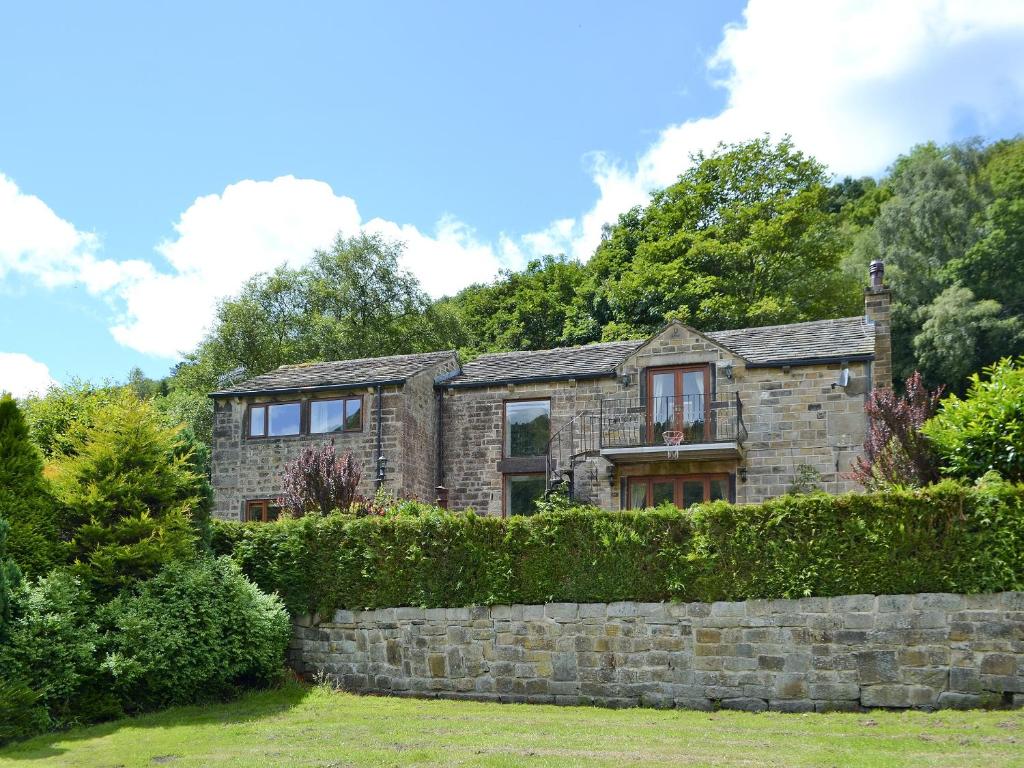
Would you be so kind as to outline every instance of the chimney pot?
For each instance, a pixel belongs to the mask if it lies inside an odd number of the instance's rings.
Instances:
[[[883,288],[884,266],[884,262],[880,260],[873,260],[870,264],[869,268],[870,280],[870,284],[872,288]]]

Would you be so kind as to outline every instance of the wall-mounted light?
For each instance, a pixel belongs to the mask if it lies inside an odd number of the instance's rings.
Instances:
[[[378,490],[385,482],[386,478],[388,459],[382,454],[378,457],[377,464],[376,487]]]
[[[743,482],[747,481],[747,467],[739,467],[738,472],[739,479]]]
[[[727,380],[732,381],[734,376],[734,369],[732,363],[728,362],[723,366],[722,370]]]
[[[608,465],[606,468],[606,476],[610,487],[614,487],[615,483],[615,469],[614,465]]]
[[[631,384],[631,376],[628,374],[623,374],[619,379],[620,386],[627,387]]]

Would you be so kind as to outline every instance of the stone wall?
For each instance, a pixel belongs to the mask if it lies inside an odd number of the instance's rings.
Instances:
[[[396,608],[367,611],[338,611],[328,623],[307,618],[297,621],[289,655],[296,670],[307,675],[324,674],[351,691],[519,702],[791,711],[855,710],[873,707],[933,708],[1024,705],[1024,592],[985,595],[920,594],[678,604],[657,603],[557,604],[437,609]]]

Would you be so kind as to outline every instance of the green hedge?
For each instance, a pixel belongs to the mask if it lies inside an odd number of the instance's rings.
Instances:
[[[1024,589],[1024,487],[995,482],[972,488],[946,482],[924,490],[830,496],[822,494],[783,497],[758,505],[735,506],[720,502],[681,511],[667,508],[628,513],[579,509],[504,520],[438,511],[417,516],[354,517],[341,515],[315,516],[263,525],[218,523],[213,536],[216,548],[231,551],[245,573],[266,591],[279,593],[292,613],[406,605],[431,607],[560,601],[700,601],[817,595],[943,591],[968,593]]]

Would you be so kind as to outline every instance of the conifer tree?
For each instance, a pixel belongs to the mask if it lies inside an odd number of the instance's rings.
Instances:
[[[7,395],[0,397],[0,516],[6,519],[10,526],[7,544],[8,554],[28,577],[42,575],[66,560],[66,546],[60,539],[58,506],[43,475],[43,463],[39,452],[31,442],[25,418],[14,400]]]

